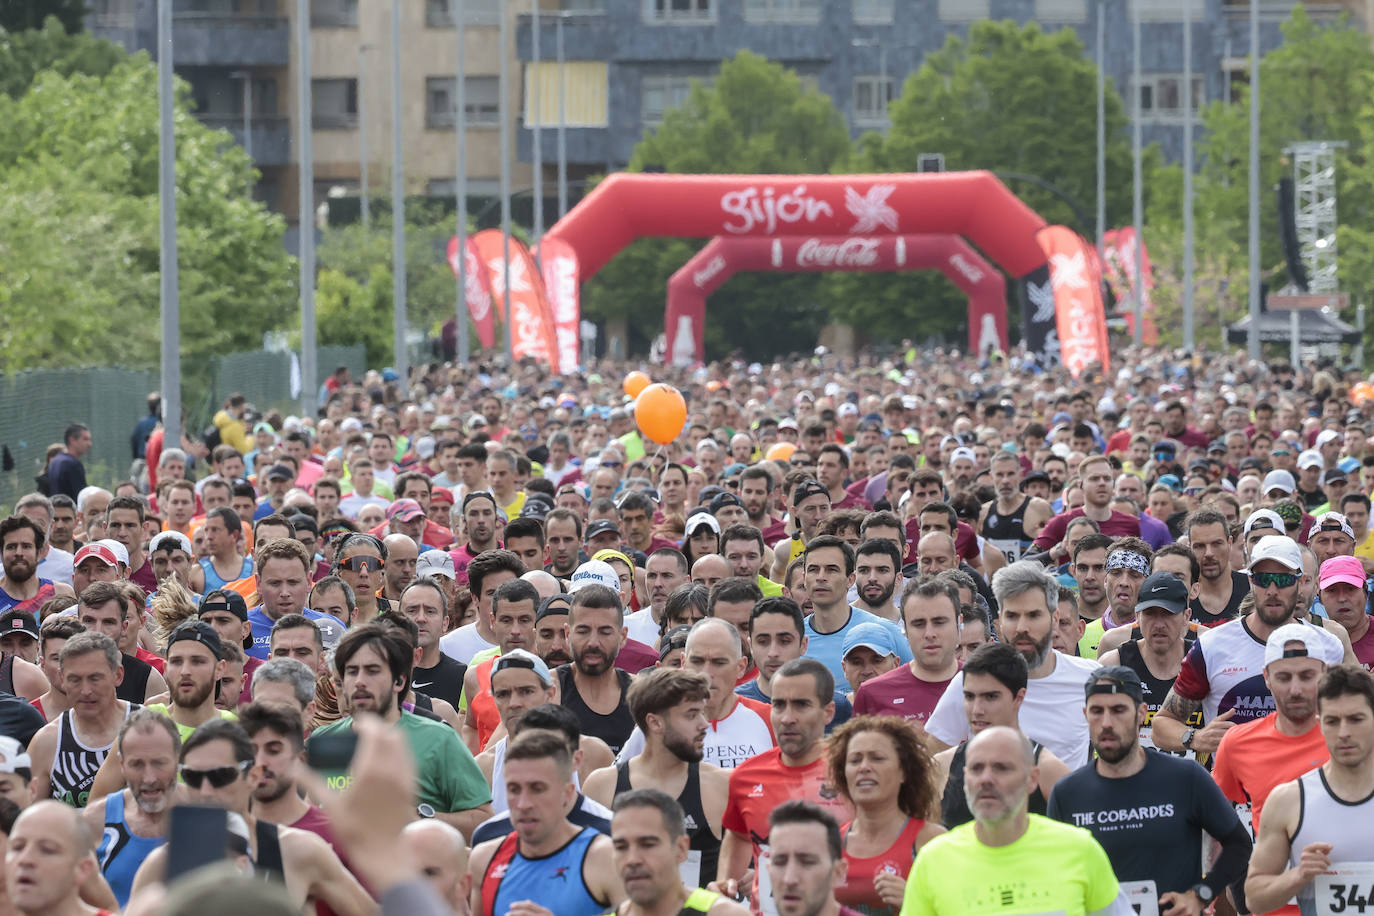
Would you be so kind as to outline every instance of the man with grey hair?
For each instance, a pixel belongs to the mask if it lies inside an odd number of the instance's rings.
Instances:
[[[40,550],[36,573],[39,578],[72,585],[74,554],[56,546],[51,541],[52,526],[54,511],[51,499],[35,491],[22,497],[15,503],[15,513],[25,515],[44,529],[45,543]]]
[[[317,713],[315,701],[317,685],[316,673],[306,664],[298,659],[286,657],[274,657],[257,668],[253,681],[253,702],[279,703],[297,708],[301,713],[307,738]]]
[[[108,490],[95,486],[87,486],[81,490],[76,500],[77,512],[77,520],[82,539],[88,543],[105,537],[105,527],[104,514],[109,502],[113,499],[113,494]]]
[[[1019,719],[1023,733],[1051,750],[1057,758],[1074,768],[1088,762],[1089,736],[1086,722],[1081,713],[1081,686],[1097,666],[1095,662],[1059,653],[1050,646],[1058,607],[1059,582],[1041,564],[1031,561],[1020,561],[1000,569],[993,577],[992,587],[999,606],[998,629],[1001,639],[1022,654],[1029,668],[1029,679]],[[964,709],[962,673],[953,677],[926,724],[926,733],[938,746],[935,751],[954,746],[967,738],[970,731]]]

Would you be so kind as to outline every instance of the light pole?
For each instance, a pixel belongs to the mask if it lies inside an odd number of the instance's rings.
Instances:
[[[1249,276],[1248,297],[1249,322],[1247,340],[1248,355],[1251,360],[1258,360],[1261,355],[1259,333],[1260,311],[1260,217],[1259,196],[1260,174],[1259,150],[1260,138],[1260,89],[1259,4],[1253,0],[1250,5],[1249,35],[1251,56],[1250,91],[1249,181],[1248,186],[1249,208],[1248,245]]]
[[[300,251],[299,272],[302,335],[301,348],[301,402],[303,415],[314,418],[316,412],[316,387],[318,382],[316,368],[316,331],[314,297],[315,269],[314,232],[313,147],[310,41],[310,0],[296,0],[298,135],[298,218]]]
[[[1097,207],[1096,218],[1097,246],[1100,259],[1103,255],[1106,224],[1105,181],[1105,34],[1106,0],[1102,0],[1097,6],[1096,40],[1097,76],[1096,125],[1096,203]]]
[[[361,221],[365,230],[370,226],[370,157],[368,134],[368,115],[366,75],[365,71],[366,53],[375,47],[365,42],[358,47],[358,82],[357,95],[359,122],[359,161]]]
[[[1133,195],[1133,218],[1135,261],[1134,316],[1133,339],[1135,344],[1140,345],[1143,341],[1143,297],[1145,289],[1145,281],[1143,265],[1143,199],[1142,176],[1141,71],[1141,29],[1138,6],[1132,2],[1131,7],[1133,42]]]
[[[542,84],[541,63],[541,21],[540,0],[531,0],[531,78],[526,81],[530,100],[530,116],[532,131],[532,182],[534,190],[533,201],[533,241],[537,247],[544,231],[542,157],[542,123],[541,88]]]
[[[253,118],[252,87],[252,76],[250,72],[243,70],[231,72],[228,78],[242,80],[242,87],[241,104],[242,114],[243,147],[248,157],[253,160],[252,122]]]
[[[566,139],[566,105],[567,101],[566,82],[566,64],[564,44],[564,25],[569,12],[560,10],[557,15],[556,26],[556,51],[559,89],[557,139],[557,186],[559,219],[567,213],[568,205],[567,154]]]
[[[165,441],[171,447],[179,446],[181,439],[179,316],[179,289],[176,190],[176,159],[174,117],[172,0],[159,0],[157,11],[158,57],[160,266],[161,372],[162,415]]]
[[[466,265],[467,225],[467,189],[465,136],[466,118],[466,55],[465,51],[466,25],[465,11],[455,4],[451,6],[454,11],[457,47],[455,94],[455,134],[456,152],[455,189],[457,252],[456,343],[456,357],[459,364],[464,366],[469,362],[470,348],[466,299],[467,271]]]
[[[510,116],[509,81],[509,15],[503,4],[501,12],[499,32],[500,59],[499,70],[499,144],[500,164],[501,226],[503,238],[502,277],[502,310],[506,331],[506,348],[513,370],[514,364],[510,301],[510,237],[511,233]]]
[[[392,2],[391,8],[392,132],[392,182],[393,288],[393,356],[394,368],[401,382],[403,397],[409,393],[408,356],[406,349],[406,250],[404,210],[404,172],[402,134],[401,67],[400,2]]]
[[[1193,143],[1192,46],[1192,25],[1191,18],[1192,0],[1182,0],[1184,73],[1183,79],[1184,127],[1183,170],[1184,194],[1184,238],[1183,347],[1191,353],[1195,344],[1194,292],[1194,250],[1193,161]],[[1254,5],[1258,0],[1250,0]]]

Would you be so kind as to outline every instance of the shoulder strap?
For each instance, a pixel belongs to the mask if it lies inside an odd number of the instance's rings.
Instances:
[[[496,897],[507,868],[516,855],[518,848],[518,833],[512,832],[505,837],[493,855],[484,872],[481,887],[482,913],[494,913]]]
[[[14,654],[7,652],[0,652],[3,658],[0,658],[0,690],[11,694],[15,693],[13,678],[13,674]]]
[[[615,790],[615,794],[618,795],[631,789],[630,774],[629,770],[630,762],[628,759],[616,765],[617,776]]]
[[[258,819],[255,826],[255,832],[257,843],[255,869],[260,876],[277,881],[284,881],[284,865],[277,824]]]

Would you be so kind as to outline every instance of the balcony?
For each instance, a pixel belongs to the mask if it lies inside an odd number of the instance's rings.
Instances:
[[[290,60],[290,32],[288,20],[284,17],[267,15],[244,15],[217,12],[179,11],[174,14],[173,36],[177,66],[288,67]]]
[[[1258,3],[1261,22],[1280,22],[1289,19],[1296,0],[1222,0],[1222,14],[1229,19],[1237,19],[1248,20],[1252,1]],[[1309,18],[1321,22],[1331,22],[1346,13],[1361,17],[1364,13],[1364,3],[1353,0],[1318,0],[1318,2],[1307,2],[1303,4],[1304,10]]]
[[[253,117],[250,125],[252,138],[252,153],[255,163],[260,167],[284,166],[291,163],[291,125],[288,117],[277,115]],[[243,117],[235,114],[201,114],[197,117],[208,126],[229,132],[237,144],[246,148]]]

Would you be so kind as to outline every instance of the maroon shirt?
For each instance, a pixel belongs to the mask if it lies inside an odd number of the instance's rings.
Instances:
[[[615,659],[615,667],[630,674],[634,674],[657,665],[659,658],[658,653],[646,644],[636,640],[627,638],[625,642],[621,647]]]
[[[979,554],[977,537],[972,527],[962,521],[958,521],[955,535],[956,553],[960,559],[967,562],[976,559]],[[917,553],[917,545],[920,537],[919,516],[908,519],[905,526],[907,542],[907,549],[903,561],[904,565],[916,562],[918,558]]]
[[[1047,550],[1062,541],[1069,522],[1085,514],[1084,509],[1080,507],[1055,516],[1047,523],[1033,543],[1034,549],[1038,551]],[[1100,524],[1100,533],[1112,538],[1129,536],[1140,537],[1140,519],[1136,516],[1112,509],[1109,519]]]
[[[897,668],[861,684],[853,697],[854,716],[869,714],[900,716],[909,721],[925,722],[943,694],[951,679],[934,682],[919,679],[912,673],[910,664],[903,664]]]
[[[1374,671],[1374,626],[1371,626],[1360,640],[1352,643],[1352,648],[1359,664],[1367,671]]]
[[[129,574],[129,580],[142,588],[148,594],[153,594],[157,589],[157,582],[149,559],[145,554],[143,566]]]

